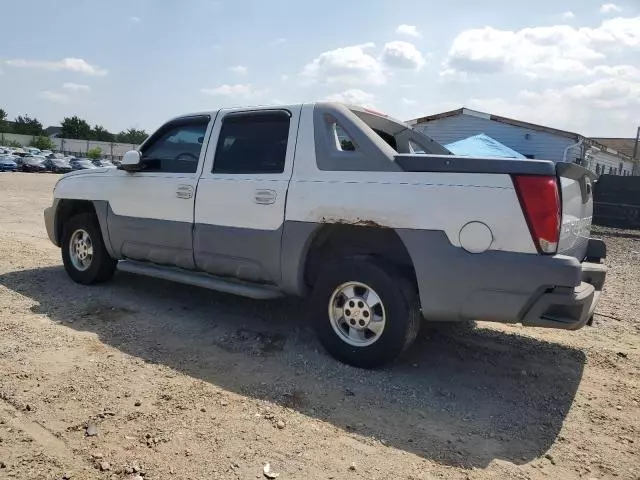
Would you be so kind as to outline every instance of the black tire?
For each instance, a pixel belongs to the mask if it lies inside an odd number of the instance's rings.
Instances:
[[[72,280],[83,285],[89,285],[104,282],[110,279],[113,275],[118,261],[110,257],[105,247],[100,228],[96,217],[92,214],[79,214],[72,217],[63,225],[63,229],[61,243],[62,257],[65,270]],[[71,260],[70,243],[73,233],[80,229],[86,231],[90,237],[93,248],[93,257],[87,269],[83,270],[78,269]]]
[[[311,298],[313,321],[315,329],[321,343],[333,357],[347,364],[362,368],[376,368],[393,361],[412,345],[420,328],[421,316],[416,292],[411,283],[393,269],[372,260],[364,259],[343,259],[328,264],[320,273]],[[332,295],[337,288],[347,282],[357,282],[365,284],[374,290],[382,302],[386,317],[386,324],[377,341],[367,346],[353,346],[341,338],[332,325],[329,315],[329,306]]]

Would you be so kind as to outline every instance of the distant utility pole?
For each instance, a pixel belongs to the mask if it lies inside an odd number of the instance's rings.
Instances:
[[[632,169],[633,175],[637,175],[638,173],[638,158],[637,156],[639,148],[640,136],[640,127],[638,127],[637,134],[634,146],[633,157],[633,165]]]

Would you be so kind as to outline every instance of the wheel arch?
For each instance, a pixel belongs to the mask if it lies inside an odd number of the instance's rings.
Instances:
[[[417,287],[416,275],[412,259],[406,246],[398,233],[392,228],[364,225],[334,224],[319,224],[308,240],[302,259],[302,281],[307,289],[311,289],[315,283],[323,263],[336,258],[348,257],[352,258],[363,257],[371,257],[396,269],[408,279],[413,285]]]
[[[91,214],[95,215],[98,221],[105,247],[112,257],[116,259],[109,237],[107,225],[108,201],[103,201],[72,199],[58,199],[55,217],[55,240],[59,246],[62,238],[62,232],[64,224],[72,217],[79,214]]]

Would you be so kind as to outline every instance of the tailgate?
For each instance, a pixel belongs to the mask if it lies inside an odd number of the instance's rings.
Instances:
[[[559,183],[562,208],[562,218],[561,231],[557,253],[574,257],[582,261],[586,254],[591,228],[593,209],[593,182],[596,178],[594,174],[585,168],[575,164],[567,163],[559,163],[555,165]]]

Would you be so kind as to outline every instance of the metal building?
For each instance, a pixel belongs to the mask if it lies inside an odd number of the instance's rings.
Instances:
[[[571,162],[583,165],[598,174],[632,175],[633,163],[630,157],[592,139],[579,134],[464,108],[455,110],[418,118],[407,122],[412,126],[442,144],[447,144],[480,134],[487,135],[528,158],[550,160],[556,162]]]

